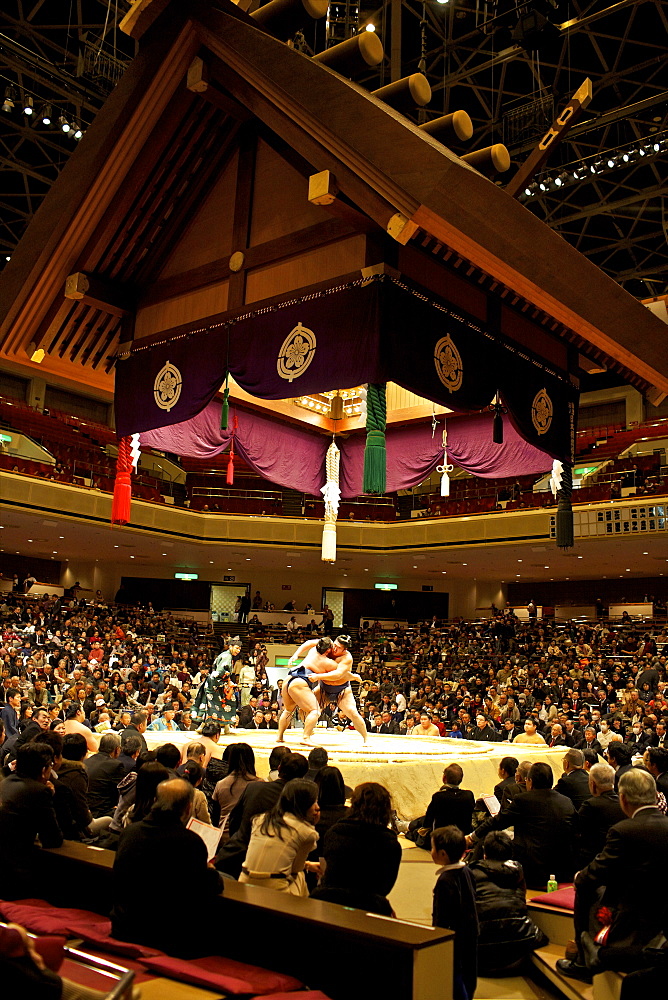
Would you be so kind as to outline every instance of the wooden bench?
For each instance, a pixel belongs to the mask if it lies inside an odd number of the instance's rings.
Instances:
[[[326,902],[292,896],[226,879],[223,894],[230,915],[220,933],[227,954],[235,959],[293,975],[336,1000],[361,1000],[377,993],[379,968],[392,976],[392,1000],[452,1000],[453,931],[387,918]],[[45,894],[48,901],[60,906],[83,907],[108,915],[112,891],[113,852],[66,841],[61,848],[44,850]],[[174,919],[181,919],[179,907],[175,906]]]

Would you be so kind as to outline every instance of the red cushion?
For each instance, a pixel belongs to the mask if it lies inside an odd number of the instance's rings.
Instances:
[[[0,912],[6,919],[21,924],[34,934],[64,934],[68,936],[82,936],[84,932],[93,930],[107,935],[112,927],[109,919],[87,910],[59,908],[48,905],[44,906],[41,901],[37,901],[39,905],[32,905],[35,901],[29,901],[0,902]]]
[[[188,961],[164,956],[143,960],[144,966],[163,975],[177,979],[184,982],[233,994],[267,995],[279,991],[288,992],[300,989],[304,985],[293,977],[219,956],[211,956]]]
[[[53,972],[57,973],[63,961],[66,939],[61,936],[42,936],[35,939],[33,943],[36,950],[42,958],[47,967]]]
[[[575,889],[573,885],[568,885],[551,892],[538,895],[531,898],[531,902],[537,903],[543,905],[553,906],[561,909],[573,911],[575,899]]]
[[[163,952],[157,949],[137,943],[123,941],[112,937],[108,934],[96,927],[87,927],[79,930],[79,934],[86,943],[94,945],[98,949],[124,957],[141,959],[162,956]]]

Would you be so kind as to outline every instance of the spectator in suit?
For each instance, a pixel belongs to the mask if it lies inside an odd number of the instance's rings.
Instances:
[[[400,731],[400,727],[398,722],[392,720],[391,714],[387,711],[383,711],[380,715],[379,720],[379,724],[374,728],[374,732],[383,735],[399,735]]]
[[[648,771],[654,777],[658,791],[663,793],[668,800],[668,749],[664,749],[660,747],[648,747],[645,752],[643,758],[643,762]]]
[[[141,752],[145,753],[149,750],[143,735],[147,729],[148,715],[145,711],[138,711],[132,714],[130,724],[120,733],[122,742],[124,735],[139,735],[141,742]]]
[[[622,776],[633,767],[632,762],[632,750],[625,744],[620,741],[616,741],[609,744],[606,754],[608,762],[615,770],[614,789],[618,791],[619,782]]]
[[[0,710],[0,719],[4,726],[4,732],[7,739],[18,734],[18,729],[19,711],[21,699],[19,690],[14,688],[9,688],[6,693],[6,703]]]
[[[470,833],[472,828],[472,818],[475,802],[473,792],[460,788],[464,773],[460,764],[453,763],[444,769],[443,776],[443,784],[440,790],[434,793],[424,816],[409,823],[409,832],[424,830],[428,831],[445,826],[455,825],[465,834]]]
[[[614,790],[614,770],[606,763],[596,763],[589,772],[589,787],[592,795],[582,803],[574,819],[576,855],[576,867],[580,870],[587,866],[602,850],[610,827],[623,819],[624,815],[617,794]]]
[[[558,881],[568,881],[573,877],[572,842],[572,824],[575,811],[572,801],[553,789],[553,771],[547,763],[538,762],[531,765],[526,781],[527,791],[514,798],[507,808],[485,822],[467,837],[468,845],[472,847],[492,830],[501,830],[513,826],[515,833],[513,844],[514,859],[523,865],[527,885],[531,888],[544,888],[550,875],[554,873]]]
[[[531,766],[531,761],[522,761],[517,765],[514,780],[506,785],[503,791],[502,798],[500,801],[502,810],[507,808],[514,798],[526,791],[526,779],[529,773]]]
[[[216,953],[216,927],[220,922],[224,905],[220,897],[223,887],[219,873],[207,866],[207,852],[203,841],[185,826],[191,814],[195,788],[185,780],[178,778],[164,781],[158,786],[155,804],[146,818],[131,824],[121,836],[114,864],[114,899],[112,911],[112,935],[122,940],[131,941],[166,951],[171,955],[188,958]],[[197,933],[185,933],[181,922],[165,918],[173,904],[173,883],[165,876],[177,860],[180,877],[188,888],[189,903],[197,914],[198,922]],[[151,884],[151,906],[161,918],[147,919],[143,894],[136,889],[143,884]]]
[[[576,810],[591,796],[588,774],[584,767],[584,755],[582,751],[574,748],[569,748],[566,752],[563,759],[563,774],[555,786],[555,790],[571,799]]]
[[[551,727],[551,732],[548,744],[550,747],[561,746],[571,747],[573,744],[571,737],[566,736],[560,723],[554,723]]]
[[[603,754],[603,748],[597,737],[597,731],[593,725],[586,725],[584,732],[584,738],[575,745],[577,749],[583,751],[588,749],[592,750],[601,755]]]
[[[110,823],[119,800],[118,784],[125,777],[126,773],[124,766],[118,760],[121,742],[117,733],[107,733],[100,738],[99,751],[85,761],[89,782],[88,800],[90,809],[94,818],[109,817]]]
[[[639,753],[643,754],[647,746],[651,739],[651,734],[648,734],[643,730],[641,722],[633,723],[631,731],[627,734],[625,743],[630,749],[633,754]]]
[[[576,960],[558,959],[557,968],[563,975],[589,983],[597,968],[614,968],[614,953],[628,955],[628,950],[644,947],[666,928],[668,919],[668,867],[656,861],[665,857],[668,850],[668,819],[656,807],[656,785],[653,776],[641,768],[633,768],[623,774],[619,783],[620,804],[626,818],[610,828],[603,851],[584,869],[578,872],[575,881],[576,893],[574,914],[575,932],[578,955]],[[601,904],[610,909],[611,919],[604,946],[596,952],[588,935],[593,913],[597,912]]]
[[[118,762],[122,765],[126,774],[136,770],[139,756],[141,752],[141,741],[138,735],[129,734],[121,739],[121,751],[118,758]]]
[[[37,836],[43,848],[60,847],[63,839],[54,808],[54,788],[51,777],[54,758],[52,749],[41,743],[33,742],[22,746],[16,751],[16,769],[0,783],[0,854],[3,858],[2,894],[5,899],[40,896],[40,875],[39,852],[35,845]]]

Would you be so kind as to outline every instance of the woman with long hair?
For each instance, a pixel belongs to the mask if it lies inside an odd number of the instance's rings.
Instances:
[[[134,802],[128,810],[123,820],[123,826],[145,819],[154,804],[158,786],[161,782],[170,779],[170,774],[166,767],[156,761],[151,761],[144,764],[137,773],[135,787]]]
[[[254,781],[262,780],[256,776],[254,751],[248,743],[235,743],[229,745],[229,752],[227,756],[228,771],[227,776],[217,782],[214,789],[212,799],[212,816],[214,825],[218,825],[223,832],[221,842],[227,840],[229,835],[227,829],[230,814],[248,784]]]
[[[293,779],[287,782],[276,805],[269,812],[253,817],[251,837],[238,882],[257,885],[294,895],[308,896],[304,871],[318,871],[318,864],[306,860],[319,839],[315,827],[320,815],[317,798],[318,788],[315,783],[304,779]]]
[[[396,835],[389,827],[392,815],[392,799],[387,789],[375,782],[366,782],[356,787],[352,794],[350,813],[332,826],[325,836],[321,854],[324,860],[324,870],[319,887],[311,894],[315,897],[387,915],[392,915],[391,907],[386,897],[396,883],[401,857],[401,849]]]

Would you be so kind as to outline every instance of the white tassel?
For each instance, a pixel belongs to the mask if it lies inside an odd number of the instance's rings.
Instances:
[[[131,434],[131,452],[133,468],[137,470],[139,458],[141,453],[140,444],[140,433]]]
[[[554,497],[556,497],[558,492],[561,487],[561,482],[563,471],[563,464],[559,461],[555,459],[553,463],[552,471],[550,481],[550,488]]]
[[[336,559],[336,527],[340,498],[339,475],[340,451],[333,440],[327,452],[326,461],[326,484],[321,490],[325,503],[325,510],[323,530],[321,558],[323,562],[334,563]]]
[[[448,474],[453,471],[453,465],[448,464],[447,447],[447,423],[445,420],[442,440],[444,452],[443,464],[437,467],[436,471],[441,473],[440,495],[447,498],[450,494],[450,478]]]

